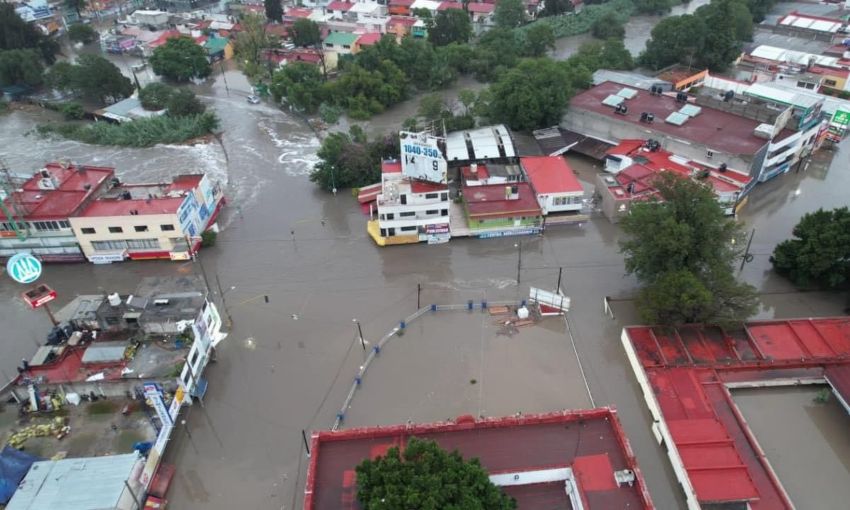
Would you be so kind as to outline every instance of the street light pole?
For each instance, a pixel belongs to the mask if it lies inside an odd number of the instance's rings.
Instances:
[[[521,280],[521,272],[522,250],[522,241],[520,241],[513,246],[518,247],[518,251],[517,274],[517,284],[519,287]]]
[[[363,350],[366,351],[366,347],[365,343],[360,322],[355,318],[351,320],[356,324],[356,325],[358,332],[359,339]]]

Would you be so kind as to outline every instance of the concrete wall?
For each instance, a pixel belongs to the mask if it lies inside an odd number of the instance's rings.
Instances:
[[[630,205],[630,200],[616,200],[610,191],[604,179],[608,174],[600,174],[596,176],[595,189],[595,194],[602,198],[598,204],[605,216],[613,223],[617,223],[621,217],[628,213]],[[621,205],[626,206],[620,212]]]
[[[718,166],[722,163],[726,163],[729,167],[749,174],[754,160],[754,156],[726,154],[710,147],[674,137],[665,133],[652,129],[651,124],[636,125],[628,122],[619,122],[593,112],[576,109],[571,109],[562,117],[561,126],[589,137],[595,138],[615,144],[624,139],[655,139],[661,143],[662,148],[670,152],[699,162],[703,162],[712,166]],[[713,156],[708,159],[707,154],[708,149],[713,152]],[[664,119],[656,119],[656,122],[664,122]]]
[[[172,238],[186,239],[176,214],[156,214],[154,215],[136,215],[101,217],[80,217],[70,218],[71,224],[75,234],[84,253],[88,257],[94,254],[103,253],[95,250],[92,245],[92,241],[119,241],[149,239],[155,239],[159,241],[160,247],[148,251],[170,251],[173,247]],[[122,227],[123,233],[109,233],[109,227]],[[135,226],[148,226],[148,232],[135,232]],[[163,231],[160,225],[174,225],[174,231]],[[86,234],[82,232],[82,228],[95,228],[95,234]],[[145,251],[141,249],[129,249],[134,252]]]

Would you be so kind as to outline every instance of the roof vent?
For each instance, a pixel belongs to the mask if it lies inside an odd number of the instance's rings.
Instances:
[[[616,106],[614,111],[616,114],[625,115],[628,113],[628,107],[624,104],[621,103]]]
[[[650,123],[654,122],[654,114],[650,112],[642,112],[640,117],[640,121],[646,123]]]

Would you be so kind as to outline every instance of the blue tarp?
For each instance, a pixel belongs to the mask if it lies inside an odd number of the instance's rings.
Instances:
[[[0,454],[0,505],[7,504],[17,489],[20,482],[25,476],[33,463],[42,460],[42,459],[25,452],[6,446],[5,446]]]

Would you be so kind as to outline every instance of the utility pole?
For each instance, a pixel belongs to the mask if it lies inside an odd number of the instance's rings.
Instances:
[[[224,58],[220,59],[222,60],[219,60],[220,65],[221,73],[228,97],[230,96],[229,89],[224,68]]]
[[[517,285],[519,286],[521,279],[521,272],[522,250],[522,241],[520,241],[514,245],[518,248],[517,276]]]
[[[561,295],[561,289],[562,271],[562,267],[559,267],[557,283],[556,288],[556,292]]]
[[[753,228],[746,247],[745,252],[742,257],[741,266],[740,264],[739,272],[743,270],[744,264],[753,261],[753,255],[750,254],[750,249],[753,238],[755,232],[755,228]]]
[[[366,349],[365,341],[364,339],[360,322],[355,318],[351,320],[356,324],[356,326],[358,331],[359,339],[363,350],[365,353]]]
[[[309,458],[311,454],[310,451],[309,443],[306,435],[306,431],[302,428],[302,437],[307,455]]]
[[[420,301],[421,295],[421,283],[417,283],[417,309],[418,311],[421,307],[421,299]]]

